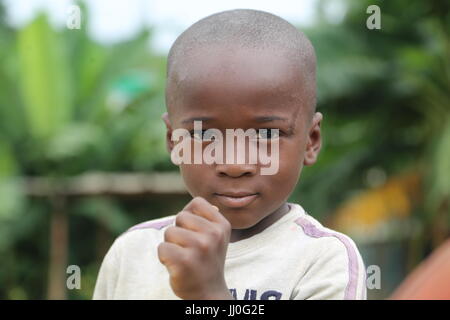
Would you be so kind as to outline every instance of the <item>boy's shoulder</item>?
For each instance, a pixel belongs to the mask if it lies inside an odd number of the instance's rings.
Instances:
[[[175,220],[175,215],[170,215],[172,216],[167,216],[150,220],[137,224],[131,227],[122,234],[123,235],[128,234],[137,230],[161,230],[166,227],[172,224]]]
[[[354,298],[361,293],[361,283],[365,283],[365,266],[361,255],[354,241],[348,236],[342,233],[324,226],[317,220],[302,210],[302,214],[298,215],[294,221],[302,235],[302,239],[306,245],[301,246],[310,258],[310,263],[318,266],[322,269],[333,274],[347,274],[347,278],[341,278],[342,281],[347,281],[345,295],[348,299]]]
[[[298,204],[293,204],[296,208],[297,213],[293,219],[291,220],[296,226],[294,234],[300,234],[300,239],[296,236],[294,237],[300,241],[295,241],[300,250],[306,250],[316,257],[325,256],[341,256],[351,264],[355,264],[360,258],[360,253],[354,241],[347,235],[338,231],[326,227],[316,219],[310,215]]]
[[[303,214],[300,214],[294,221],[296,225],[300,227],[301,232],[308,238],[315,242],[320,242],[327,246],[332,246],[338,249],[346,251],[349,255],[353,255],[355,251],[358,252],[357,246],[351,238],[345,234],[335,230],[326,227],[316,219],[310,215],[299,205],[298,205]]]
[[[325,239],[332,242],[338,242],[342,243],[346,247],[350,245],[355,246],[355,244],[351,238],[345,234],[335,230],[326,227],[320,222],[305,211],[298,204],[303,214],[299,215],[294,221],[297,226],[299,226],[303,234],[308,237],[312,239]]]
[[[152,219],[135,225],[129,228],[121,234],[116,238],[115,242],[120,242],[122,245],[126,243],[130,244],[134,242],[139,242],[154,239],[155,241],[159,241],[163,233],[164,229],[171,225],[173,225],[175,221],[175,215]]]

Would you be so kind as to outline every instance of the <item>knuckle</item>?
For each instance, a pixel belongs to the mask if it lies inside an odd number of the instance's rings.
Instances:
[[[203,204],[205,201],[202,197],[198,196],[196,196],[192,201],[193,204],[198,205]]]
[[[226,233],[230,233],[232,228],[231,223],[226,219],[225,218],[223,224],[224,230]]]
[[[167,235],[172,234],[175,229],[175,227],[174,226],[170,226],[166,229],[165,234]]]
[[[206,239],[198,239],[197,241],[197,245],[199,249],[203,252],[208,252],[210,248],[210,242]]]
[[[185,270],[190,270],[191,268],[192,263],[193,259],[187,254],[186,254],[179,257],[179,261],[180,269]]]
[[[177,258],[179,263],[182,265],[185,265],[188,261],[187,257],[185,256],[187,255],[179,255]]]
[[[212,228],[208,231],[210,235],[210,236],[214,238],[215,239],[220,239],[222,236],[222,231],[218,228]]]
[[[166,252],[167,248],[165,243],[163,242],[159,244],[157,248],[158,257],[160,261],[160,262],[165,263],[166,259]]]
[[[176,231],[176,227],[172,226],[168,227],[164,233],[164,237],[165,241],[170,240],[173,236]]]
[[[175,219],[175,223],[178,227],[178,225],[183,225],[183,222],[184,224],[186,217],[186,215],[183,211],[181,212],[177,215]]]
[[[214,227],[216,228],[212,228],[209,230],[209,234],[211,238],[214,243],[219,243],[224,241],[228,236],[228,231],[220,227]]]
[[[184,275],[183,270],[180,266],[173,266],[171,269],[170,274],[172,279],[173,278],[174,280],[181,279],[182,279]]]
[[[183,217],[184,217],[190,214],[190,212],[186,210],[183,210],[179,212],[178,215],[178,216]]]
[[[161,254],[164,249],[163,245],[164,243],[165,242],[161,242],[157,247],[158,254]]]

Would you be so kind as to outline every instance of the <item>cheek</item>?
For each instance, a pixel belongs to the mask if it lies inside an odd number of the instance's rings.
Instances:
[[[201,187],[205,183],[201,183],[208,180],[207,176],[210,169],[207,168],[210,166],[201,165],[195,164],[197,165],[189,165],[183,164],[179,166],[180,168],[180,172],[183,178],[185,184],[187,188],[191,195],[195,196],[200,195],[200,191]]]
[[[291,167],[291,171],[298,168],[302,165],[304,158],[304,150],[301,143],[293,144],[295,143],[289,143],[291,144],[287,144],[285,148],[280,152],[280,165]]]
[[[279,170],[277,175],[274,175],[275,183],[287,188],[293,189],[297,182],[303,167],[303,158],[304,154],[301,148],[301,143],[286,143],[282,146],[280,146],[280,155]]]

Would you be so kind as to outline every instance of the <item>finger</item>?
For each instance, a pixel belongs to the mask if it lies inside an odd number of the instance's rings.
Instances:
[[[161,263],[168,267],[178,263],[180,259],[183,255],[184,254],[183,249],[179,246],[173,243],[167,242],[163,242],[158,245],[157,251],[158,249],[158,257]]]
[[[225,219],[222,215],[218,210],[217,207],[212,205],[202,197],[196,197],[189,202],[183,210],[189,211],[197,215],[201,216],[210,221],[220,223],[224,223],[223,219]]]
[[[211,222],[203,217],[198,215],[196,215],[189,211],[182,211],[177,214],[175,221],[175,226],[186,229],[191,230],[195,232],[205,232],[211,229]]]
[[[190,248],[198,246],[199,242],[199,234],[191,230],[190,230],[175,226],[170,226],[172,227],[168,227],[164,233],[164,241],[167,242],[179,245],[181,247],[186,248]]]

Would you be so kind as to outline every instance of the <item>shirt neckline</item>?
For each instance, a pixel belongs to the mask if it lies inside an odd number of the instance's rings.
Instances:
[[[293,203],[288,203],[290,210],[278,220],[276,222],[269,226],[261,232],[252,236],[251,237],[234,242],[228,244],[226,259],[233,258],[254,250],[264,245],[269,238],[273,238],[279,234],[279,228],[287,222],[292,221],[300,215],[303,211],[300,205]]]

